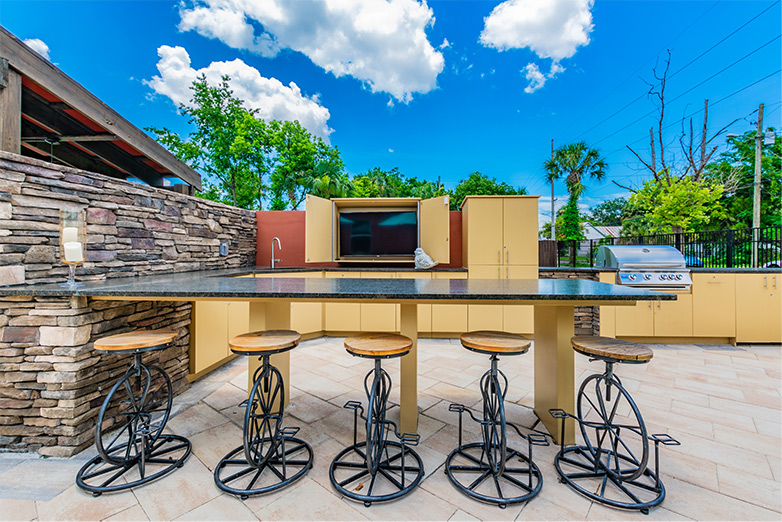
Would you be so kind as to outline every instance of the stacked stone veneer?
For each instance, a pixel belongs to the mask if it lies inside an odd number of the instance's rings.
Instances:
[[[58,261],[59,209],[85,209],[87,220],[87,261],[77,269],[77,279],[97,279],[254,265],[256,233],[255,213],[169,191],[0,152],[0,285],[63,282],[67,275],[67,267]],[[167,370],[176,393],[187,386],[190,313],[191,303],[109,301],[75,298],[0,297],[0,451],[33,451],[52,456],[70,456],[93,444],[95,419],[101,403],[111,386],[127,369],[131,357],[96,353],[92,343],[104,336],[142,328],[173,328],[181,334],[170,348],[144,356]],[[219,244],[228,243],[229,256],[219,256]]]
[[[575,335],[600,335],[599,312],[599,307],[595,306],[576,306],[574,313],[574,327]],[[575,270],[561,269],[553,270],[542,268],[539,271],[539,278],[564,279],[587,279],[597,281],[599,280],[599,272],[592,270]]]

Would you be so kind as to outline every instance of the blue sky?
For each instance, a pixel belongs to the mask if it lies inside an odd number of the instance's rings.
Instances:
[[[759,103],[766,103],[765,126],[780,127],[782,98],[781,13],[779,0],[712,1],[542,0],[477,1],[353,0],[332,3],[325,0],[75,1],[0,0],[0,24],[36,49],[138,127],[165,126],[185,134],[188,129],[174,102],[187,101],[189,84],[199,71],[213,77],[230,73],[234,90],[268,118],[296,119],[340,149],[348,171],[354,175],[376,166],[423,179],[440,179],[450,188],[475,170],[541,195],[542,220],[549,207],[550,191],[541,168],[549,154],[551,138],[556,146],[580,139],[600,149],[609,165],[607,182],[587,184],[584,206],[627,193],[614,183],[636,187],[649,176],[625,146],[629,144],[648,158],[648,129],[656,124],[656,106],[645,96],[655,63],[661,67],[668,48],[672,53],[667,95],[665,139],[673,156],[681,156],[677,142],[681,118],[694,112],[695,128],[701,127],[703,99],[710,99],[710,130],[740,133],[753,128]],[[554,187],[560,202],[564,202],[564,183]]]

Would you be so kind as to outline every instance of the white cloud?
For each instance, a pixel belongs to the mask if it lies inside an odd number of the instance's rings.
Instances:
[[[260,117],[267,121],[273,119],[288,121],[296,120],[311,133],[327,140],[332,130],[328,126],[329,110],[319,104],[318,95],[306,97],[293,81],[287,87],[277,79],[263,77],[258,70],[238,59],[228,62],[213,62],[206,67],[199,69],[192,68],[189,53],[182,47],[163,46],[158,48],[159,61],[157,67],[160,74],[145,82],[157,93],[171,99],[176,105],[189,103],[192,95],[190,88],[194,80],[203,74],[211,85],[217,85],[225,74],[232,78],[229,83],[235,97],[244,101],[247,109],[258,109]]]
[[[529,83],[524,92],[531,93],[543,87],[546,81],[565,70],[559,63],[563,59],[572,57],[578,48],[589,43],[589,35],[593,28],[591,10],[594,0],[507,0],[497,6],[485,20],[480,40],[484,46],[495,48],[500,51],[528,48],[540,58],[552,60],[550,72],[544,75],[537,64],[529,63],[522,71]]]
[[[446,37],[443,41],[442,43],[438,48],[442,50],[443,49],[445,49],[451,46],[451,44]]]
[[[50,60],[49,52],[50,50],[47,44],[41,40],[35,38],[33,39],[29,39],[23,40],[24,45],[25,44],[47,60]]]
[[[317,0],[301,1],[279,0],[189,0],[180,4],[180,31],[194,30],[205,36],[218,39],[232,47],[246,50],[270,57],[285,49],[301,52],[315,64],[338,77],[349,75],[360,80],[373,92],[385,92],[407,104],[415,93],[425,93],[435,89],[437,76],[444,68],[444,58],[428,41],[425,30],[434,23],[433,11],[425,4],[412,0]]]
[[[557,74],[565,71],[564,67],[557,63],[553,63],[548,74],[544,75],[535,63],[529,63],[522,71],[529,83],[523,92],[532,93],[544,86],[547,80],[553,78]]]
[[[483,45],[501,50],[528,48],[542,58],[551,58],[556,62],[573,56],[578,48],[589,43],[589,34],[593,28],[591,10],[594,0],[508,0],[496,7],[485,20],[485,25],[479,40]]]

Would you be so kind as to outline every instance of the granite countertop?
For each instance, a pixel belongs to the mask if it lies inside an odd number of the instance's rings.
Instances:
[[[450,300],[483,302],[488,301],[538,301],[543,300],[596,301],[676,300],[676,295],[577,279],[490,280],[474,279],[439,279],[305,278],[288,276],[256,278],[239,276],[257,272],[251,268],[176,273],[85,282],[74,290],[57,284],[9,286],[0,288],[0,296],[22,295],[27,296],[69,296],[137,298],[141,300],[162,298],[183,299],[213,298],[224,299],[282,298],[296,300],[329,300],[446,301]]]

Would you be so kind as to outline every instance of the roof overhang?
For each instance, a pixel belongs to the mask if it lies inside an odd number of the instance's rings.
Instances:
[[[21,75],[21,153],[47,161],[51,158],[70,166],[122,178],[137,178],[151,185],[162,186],[165,178],[176,177],[198,190],[202,188],[200,175],[145,133],[116,112],[50,62],[34,51],[0,25],[0,59],[6,60],[9,68]]]

